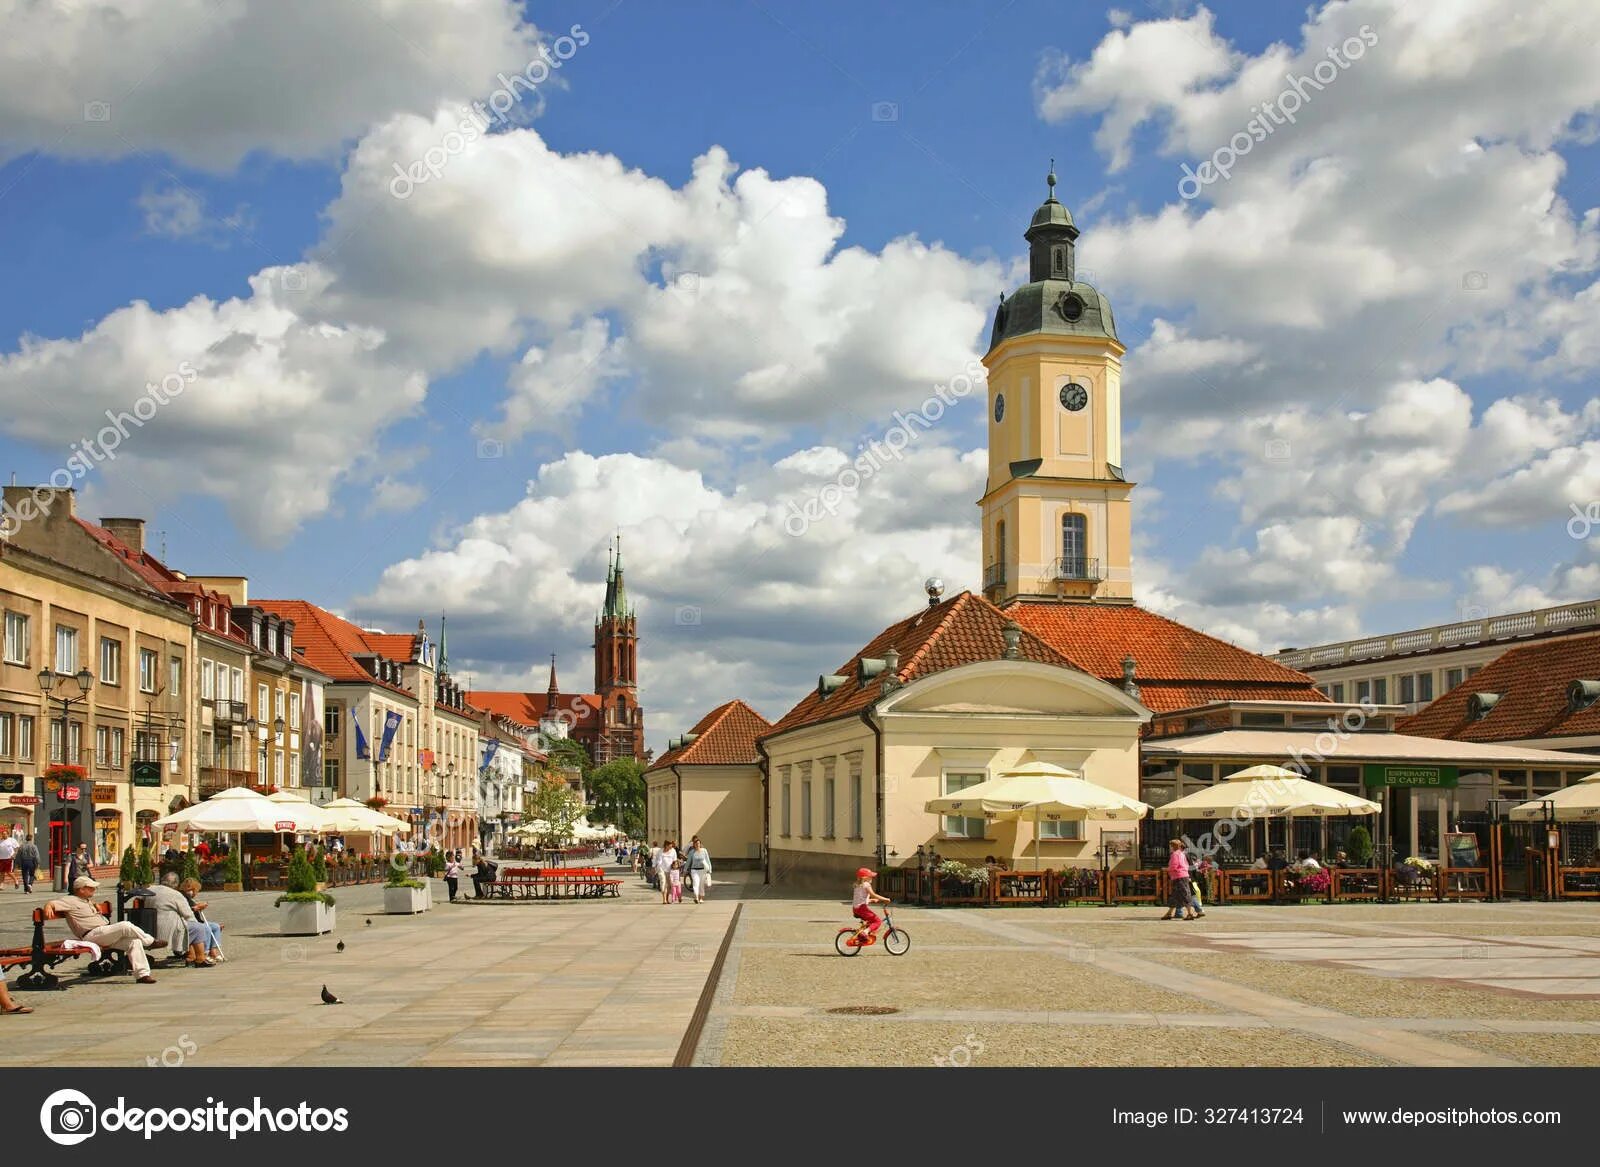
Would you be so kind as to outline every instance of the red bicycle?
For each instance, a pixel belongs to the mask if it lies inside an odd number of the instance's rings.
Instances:
[[[843,927],[837,932],[835,944],[837,952],[843,956],[858,956],[863,948],[876,942],[876,938],[868,934],[868,924],[863,921],[856,925]],[[885,951],[892,955],[904,955],[911,945],[910,935],[894,926],[886,906],[883,913],[883,943]]]

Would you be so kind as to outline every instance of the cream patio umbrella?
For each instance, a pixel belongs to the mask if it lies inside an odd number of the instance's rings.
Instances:
[[[1037,761],[949,795],[926,802],[925,811],[938,814],[1003,819],[1031,819],[1034,825],[1035,867],[1040,869],[1040,826],[1043,821],[1073,820],[1138,821],[1151,809],[1145,803],[1085,780],[1080,773]]]
[[[329,833],[325,825],[329,817],[323,809],[286,789],[267,796],[267,800],[278,807],[279,820],[276,827],[283,830],[292,830],[297,834],[318,834]],[[294,824],[292,828],[284,827],[286,821]]]
[[[1548,816],[1559,822],[1600,820],[1600,771],[1587,776],[1547,797],[1526,802],[1514,807],[1509,813],[1509,818],[1515,821],[1545,821]]]
[[[1245,812],[1252,817],[1350,816],[1379,814],[1381,804],[1307,780],[1295,771],[1273,765],[1256,765],[1226,776],[1222,781],[1158,807],[1154,814],[1157,820],[1225,818]]]
[[[404,821],[376,810],[347,796],[325,804],[321,809],[325,814],[324,828],[328,833],[381,834],[410,834],[411,826]]]
[[[154,821],[152,827],[180,826],[187,831],[220,833],[273,832],[278,822],[285,820],[280,808],[263,795],[246,787],[233,787],[221,791],[204,801]]]

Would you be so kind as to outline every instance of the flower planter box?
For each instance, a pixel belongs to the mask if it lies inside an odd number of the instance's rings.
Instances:
[[[336,907],[319,901],[284,903],[278,907],[281,935],[318,935],[332,931],[336,921]]]
[[[418,914],[431,908],[431,900],[427,888],[391,887],[384,887],[384,906],[386,914]]]
[[[244,889],[243,883],[234,883],[224,882],[221,889],[225,892],[242,892]]]

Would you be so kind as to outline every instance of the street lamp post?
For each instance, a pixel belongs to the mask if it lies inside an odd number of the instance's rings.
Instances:
[[[61,674],[48,667],[40,670],[37,679],[48,717],[52,700],[61,702],[61,726],[62,760],[65,761],[70,745],[70,712],[73,705],[87,701],[94,684],[94,674],[85,666],[73,674]],[[63,855],[70,854],[81,840],[76,837],[77,832],[69,832],[64,842]],[[77,695],[68,695],[65,683],[69,678],[77,688]],[[53,876],[58,857],[53,846],[50,850],[51,869]],[[92,828],[93,819],[91,808],[89,820]],[[56,691],[59,683],[61,692]]]

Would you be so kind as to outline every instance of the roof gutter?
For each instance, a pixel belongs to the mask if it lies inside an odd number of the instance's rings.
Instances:
[[[765,738],[758,737],[755,742],[761,778],[762,804],[761,856],[764,884],[770,884],[770,803],[769,799],[770,779],[770,756],[765,745]]]
[[[874,786],[876,847],[875,852],[875,865],[880,868],[884,866],[887,858],[885,820],[884,749],[881,724],[874,718],[875,703],[869,705],[860,712],[860,718],[873,734],[875,745]]]
[[[675,762],[668,767],[674,776],[677,800],[676,817],[677,826],[676,831],[681,841],[684,830],[683,815],[683,780]]]

